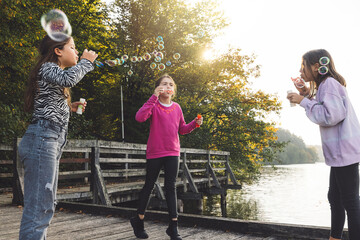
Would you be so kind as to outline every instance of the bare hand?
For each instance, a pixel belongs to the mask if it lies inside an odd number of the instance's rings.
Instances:
[[[95,51],[85,49],[80,59],[88,59],[89,61],[94,62],[94,61],[98,56],[99,55],[94,52]]]
[[[71,110],[72,112],[76,112],[78,107],[78,105],[83,105],[82,112],[86,111],[85,110],[85,108],[87,104],[86,100],[84,103],[83,103],[79,101],[71,103]]]
[[[202,125],[203,121],[203,117],[202,116],[199,120],[197,117],[194,119],[197,125]]]
[[[157,87],[156,87],[154,91],[154,95],[158,96],[157,97],[166,90],[163,88],[165,87],[159,86]]]
[[[301,94],[293,93],[288,93],[287,98],[291,103],[295,103],[300,104],[300,103],[304,98],[304,96],[299,95]]]

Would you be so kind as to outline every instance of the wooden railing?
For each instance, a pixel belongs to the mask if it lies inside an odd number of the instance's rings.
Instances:
[[[142,144],[123,143],[97,140],[69,140],[60,162],[59,182],[58,199],[77,201],[90,200],[94,203],[105,205],[127,201],[136,199],[138,193],[142,188],[146,172],[145,169],[146,158],[145,157],[146,145]],[[228,188],[241,188],[240,184],[238,184],[229,164],[229,152],[186,148],[182,148],[181,153],[180,170],[177,182],[178,189],[182,197],[199,195],[203,192],[207,192],[215,194],[220,194]],[[22,203],[23,183],[23,167],[16,153],[17,146],[21,139],[17,139],[13,146],[0,145],[0,152],[7,152],[8,157],[12,155],[12,159],[8,158],[0,161],[1,166],[6,165],[12,166],[12,172],[0,173],[0,182],[4,182],[3,179],[12,179],[12,187],[14,196],[13,203]],[[158,198],[164,199],[162,177],[156,184],[156,194]],[[8,188],[11,186],[0,186],[3,188]]]

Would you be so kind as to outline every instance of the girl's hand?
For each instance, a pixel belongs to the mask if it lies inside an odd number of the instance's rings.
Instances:
[[[86,111],[85,110],[85,108],[87,104],[86,100],[84,103],[82,103],[79,101],[77,102],[75,102],[71,103],[71,110],[72,112],[76,112],[78,107],[78,105],[83,105],[82,112]]]
[[[94,51],[85,49],[80,59],[87,59],[93,63],[94,61],[98,56],[99,55],[94,52]]]
[[[295,86],[297,90],[298,90],[300,95],[305,96],[309,95],[310,93],[310,88],[307,88],[306,84],[304,87],[300,88],[296,87],[296,84]]]
[[[164,87],[163,86],[160,86],[156,87],[154,91],[154,95],[158,96],[157,97],[162,93],[164,92]]]
[[[200,126],[200,124],[201,126],[203,122],[203,118],[202,116],[199,120],[197,117],[193,120],[195,120],[196,124]]]
[[[304,98],[305,97],[296,93],[288,93],[287,98],[291,103],[295,103],[300,104],[300,103]]]

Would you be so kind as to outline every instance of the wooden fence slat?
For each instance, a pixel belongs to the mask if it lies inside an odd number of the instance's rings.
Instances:
[[[89,158],[62,158],[61,160],[60,158],[60,163],[90,163],[91,161],[91,159]]]

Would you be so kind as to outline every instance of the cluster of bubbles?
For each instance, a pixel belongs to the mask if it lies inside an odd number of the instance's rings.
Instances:
[[[105,60],[103,64],[102,62],[96,60],[95,62],[96,66],[100,67],[104,67],[104,63],[111,67],[125,65],[131,62],[133,64],[138,63],[143,61],[150,62],[148,61],[153,60],[149,65],[150,69],[154,70],[157,69],[163,71],[168,67],[172,66],[172,60],[178,61],[181,57],[180,53],[175,53],[172,55],[172,59],[167,59],[165,62],[165,58],[166,52],[162,50],[165,50],[165,45],[164,40],[162,36],[158,36],[154,39],[156,40],[156,45],[155,49],[151,52],[147,52],[140,56],[129,56],[125,54],[118,58],[111,60]],[[133,75],[133,71],[130,70],[126,73],[130,76]]]
[[[328,65],[330,63],[330,59],[329,58],[324,56],[325,57],[321,57],[319,60],[320,65],[321,65],[318,69],[319,74],[323,75],[327,74],[329,70],[327,66],[325,65]]]
[[[71,26],[65,13],[58,9],[55,9],[51,10],[42,16],[40,21],[43,28],[47,33],[50,38],[55,41],[60,42],[65,40],[71,36],[72,30]]]

